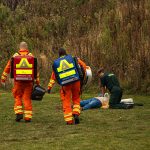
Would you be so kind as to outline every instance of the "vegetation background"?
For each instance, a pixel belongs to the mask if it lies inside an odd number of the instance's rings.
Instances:
[[[42,84],[45,88],[49,82],[49,78],[51,71],[51,65],[53,60],[58,57],[57,51],[59,47],[63,47],[67,49],[68,53],[78,56],[91,66],[94,76],[92,84],[88,89],[90,91],[98,92],[97,83],[98,79],[96,74],[97,70],[100,66],[104,66],[107,71],[112,71],[117,74],[125,90],[134,93],[133,95],[124,95],[124,98],[132,97],[137,102],[143,103],[144,107],[136,107],[130,110],[99,110],[99,109],[82,112],[81,117],[81,124],[74,126],[67,126],[64,124],[62,111],[58,93],[50,95],[46,94],[42,102],[33,102],[34,114],[32,124],[25,124],[22,120],[19,124],[14,121],[13,102],[11,94],[0,89],[0,150],[45,150],[49,149],[53,150],[65,150],[69,149],[74,150],[89,150],[93,149],[98,150],[125,150],[129,149],[138,150],[149,150],[150,144],[149,115],[150,109],[150,96],[140,96],[135,94],[140,92],[146,94],[150,94],[150,0],[0,0],[0,75],[8,60],[18,49],[18,45],[21,41],[25,41],[29,44],[29,48],[39,60],[39,66]],[[95,93],[86,94],[84,93],[82,99],[86,99],[95,96]],[[12,81],[8,79],[8,84]]]
[[[26,41],[29,45],[30,50],[39,58],[39,68],[41,73],[41,77],[43,85],[47,85],[51,70],[51,64],[54,59],[57,58],[57,50],[59,47],[63,47],[67,49],[68,53],[78,56],[82,59],[89,65],[90,65],[94,73],[93,83],[97,83],[96,71],[100,66],[104,66],[107,71],[112,71],[117,74],[122,83],[122,86],[129,91],[136,92],[142,92],[146,94],[150,94],[150,0],[43,0],[45,1],[37,0],[0,0],[0,73],[1,73],[7,61],[16,50],[18,50],[18,44],[22,41]]]

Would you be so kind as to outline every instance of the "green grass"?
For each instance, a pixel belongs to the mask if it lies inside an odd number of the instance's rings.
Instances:
[[[13,99],[11,95],[7,93],[0,95],[0,149],[7,150],[148,150],[150,146],[150,96],[145,97],[143,96],[124,96],[127,97],[133,97],[136,102],[140,102],[144,103],[144,107],[136,107],[131,110],[102,110],[98,109],[86,111],[82,112],[81,117],[81,124],[69,126],[65,125],[63,118],[63,114],[61,110],[61,103],[59,99],[59,94],[46,95],[42,102],[38,102],[34,101],[33,104],[34,113],[32,123],[25,123],[23,122],[17,123],[14,121],[15,117],[13,111]],[[95,96],[86,94],[82,97],[85,98]]]

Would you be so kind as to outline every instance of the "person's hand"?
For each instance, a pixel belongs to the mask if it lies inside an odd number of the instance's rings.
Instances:
[[[51,93],[51,89],[49,89],[47,91],[49,95]]]
[[[105,93],[104,96],[105,97],[109,98],[109,96],[110,98],[109,93]]]
[[[38,83],[36,83],[36,86],[40,86],[40,84]]]
[[[38,87],[40,84],[41,83],[37,80],[36,79],[35,83]]]
[[[104,97],[104,95],[100,93],[99,92],[98,97]]]
[[[83,111],[83,107],[80,107],[80,110]]]

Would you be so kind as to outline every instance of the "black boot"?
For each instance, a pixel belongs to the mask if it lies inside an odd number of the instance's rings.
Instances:
[[[16,119],[15,120],[16,122],[20,122],[21,119],[23,119],[23,114],[16,114]]]
[[[125,110],[126,109],[131,109],[135,106],[132,104],[126,104]]]
[[[25,123],[30,123],[32,121],[30,120],[25,120]]]
[[[80,123],[79,116],[76,114],[73,115],[75,123],[75,124],[79,124]]]

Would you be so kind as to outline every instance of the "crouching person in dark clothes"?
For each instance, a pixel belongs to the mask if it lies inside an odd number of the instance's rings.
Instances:
[[[104,96],[104,94],[106,91],[108,89],[110,93],[109,108],[116,109],[128,109],[132,107],[133,107],[133,106],[125,104],[120,103],[122,96],[123,92],[121,86],[120,88],[120,84],[116,76],[112,73],[108,73],[104,72],[104,70],[102,67],[100,70],[99,68],[98,74],[100,78],[100,86],[101,88],[102,96]]]

